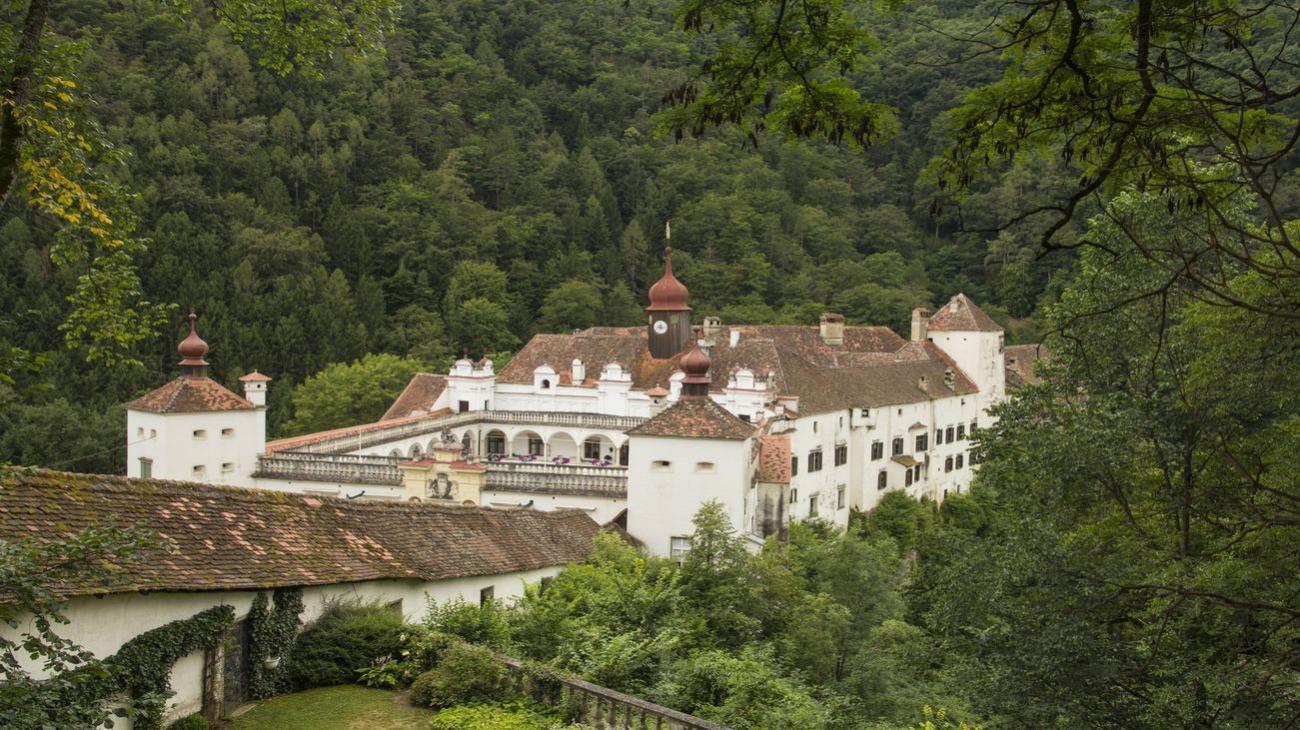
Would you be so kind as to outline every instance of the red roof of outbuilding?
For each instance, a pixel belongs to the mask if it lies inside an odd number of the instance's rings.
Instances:
[[[244,410],[254,410],[256,406],[208,377],[183,375],[156,389],[124,405],[127,410],[157,413],[213,412]]]

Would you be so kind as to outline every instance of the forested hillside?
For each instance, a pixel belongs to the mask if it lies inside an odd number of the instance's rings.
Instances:
[[[671,220],[677,268],[700,314],[720,314],[726,321],[811,323],[826,308],[844,313],[850,321],[903,327],[909,310],[965,291],[1024,337],[1036,336],[1027,320],[1045,293],[1051,298],[1070,256],[1041,257],[1032,235],[992,230],[1028,195],[1060,178],[1053,164],[1026,162],[956,207],[933,208],[937,190],[922,171],[947,142],[944,115],[969,89],[999,77],[994,59],[954,61],[965,49],[945,33],[979,25],[976,3],[950,2],[911,6],[877,29],[886,59],[853,79],[866,95],[896,107],[899,132],[868,150],[765,138],[755,146],[736,130],[718,129],[697,140],[676,141],[656,128],[662,98],[710,49],[709,42],[673,29],[673,3],[603,0],[408,2],[382,53],[340,55],[319,74],[267,72],[225,29],[200,13],[183,18],[154,3],[72,1],[55,4],[51,17],[59,33],[85,41],[83,90],[97,101],[91,111],[123,154],[116,175],[130,192],[149,248],[139,261],[147,300],[174,305],[167,325],[136,353],[142,366],[87,365],[85,353],[67,349],[60,329],[77,272],[48,260],[55,227],[11,198],[0,216],[0,349],[19,346],[40,358],[0,391],[0,459],[106,472],[121,470],[122,402],[174,375],[174,346],[189,306],[200,312],[200,331],[212,346],[213,376],[228,383],[254,367],[272,375],[271,432],[328,424],[294,418],[290,392],[314,372],[376,352],[406,357],[404,368],[441,367],[452,352],[508,352],[535,332],[641,321],[644,289],[658,276],[665,221]]]

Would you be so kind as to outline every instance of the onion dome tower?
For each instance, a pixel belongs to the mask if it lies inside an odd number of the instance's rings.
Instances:
[[[708,398],[711,381],[709,374],[711,363],[709,356],[696,344],[679,360],[679,365],[685,376],[682,381],[681,399],[693,399]]]
[[[179,363],[182,374],[188,377],[206,377],[209,363],[204,359],[209,350],[207,343],[196,334],[196,315],[192,308],[188,318],[190,326],[190,331],[187,337],[178,344],[177,351],[183,357]]]
[[[649,315],[648,338],[650,353],[656,359],[668,359],[681,352],[690,341],[692,333],[688,290],[673,274],[671,257],[673,249],[669,246],[665,248],[665,268],[663,276],[649,290],[649,305],[645,308]]]

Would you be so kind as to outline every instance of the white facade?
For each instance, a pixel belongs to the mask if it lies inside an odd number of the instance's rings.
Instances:
[[[206,412],[162,413],[127,410],[127,433],[128,447],[127,476],[196,481],[208,483],[241,486],[250,485],[266,440],[264,408],[251,410],[233,410]]]
[[[753,483],[752,440],[696,439],[637,435],[632,438],[627,505],[627,532],[645,545],[648,552],[658,555],[672,555],[674,547],[693,533],[692,519],[703,504],[715,500],[723,505],[733,526],[740,530],[747,524],[745,509]]]
[[[58,628],[59,635],[80,645],[101,659],[112,655],[126,642],[144,632],[177,620],[187,619],[201,611],[219,605],[232,605],[236,621],[246,618],[256,591],[202,591],[181,593],[127,593],[96,597],[75,597],[69,601],[64,611],[69,623]],[[557,573],[560,567],[552,567],[530,571],[429,582],[386,580],[304,587],[302,621],[310,622],[319,616],[329,601],[346,600],[375,601],[387,604],[399,601],[406,621],[418,621],[424,614],[429,601],[444,602],[457,598],[477,604],[484,589],[491,588],[496,599],[512,601],[522,596],[525,586]],[[172,670],[170,683],[175,695],[168,700],[165,720],[169,721],[200,711],[204,685],[204,652],[195,652],[179,660]],[[0,634],[10,639],[31,628],[29,622],[16,629],[0,625]],[[23,658],[25,669],[37,677],[46,676],[41,667]],[[130,719],[115,721],[117,727],[131,728]]]

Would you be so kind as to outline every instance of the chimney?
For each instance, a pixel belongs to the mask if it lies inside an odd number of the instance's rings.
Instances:
[[[702,334],[703,338],[713,341],[722,333],[722,323],[720,317],[714,316],[709,316],[704,319],[702,330]]]
[[[244,386],[245,399],[258,408],[265,408],[268,385],[271,378],[255,370],[250,373],[241,377],[240,380]]]
[[[843,343],[844,319],[842,315],[833,313],[823,313],[821,316],[820,327],[820,335],[825,344],[833,346],[841,346]]]
[[[576,358],[572,361],[571,370],[571,379],[573,385],[581,385],[585,380],[585,367],[583,363],[580,359]]]
[[[917,307],[912,310],[911,317],[911,326],[910,339],[914,342],[924,342],[928,337],[928,310],[923,307]]]

